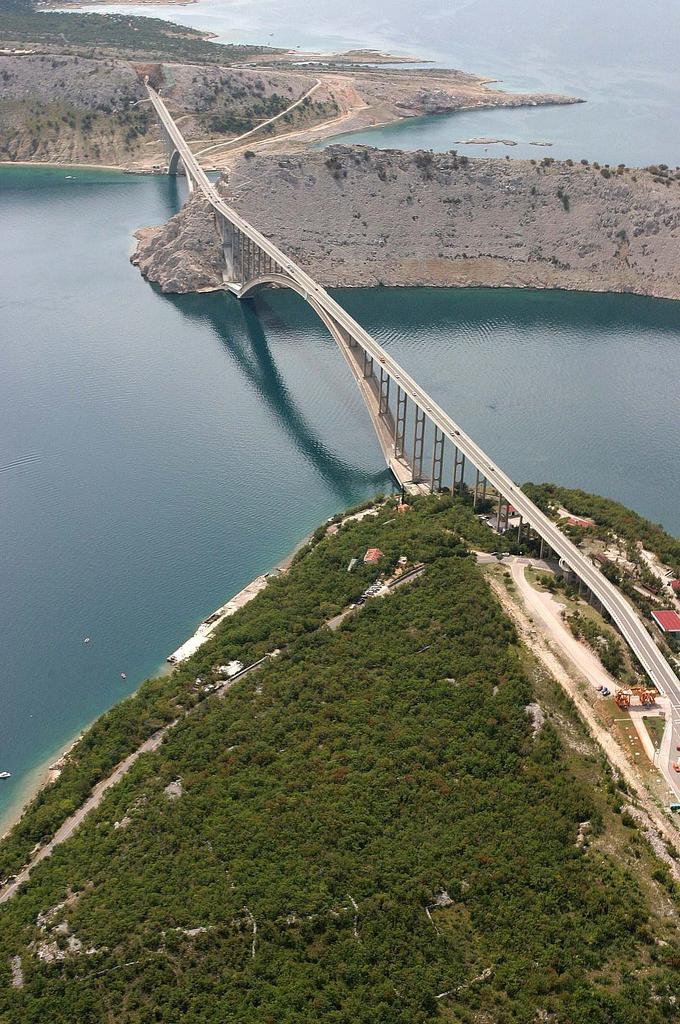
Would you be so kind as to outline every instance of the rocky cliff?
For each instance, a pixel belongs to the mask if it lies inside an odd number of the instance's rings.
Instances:
[[[680,299],[680,180],[666,169],[613,169],[562,163],[463,158],[451,153],[381,151],[365,147],[338,146],[307,155],[241,157],[220,187],[227,201],[326,286],[416,285],[553,287],[599,291],[625,291]],[[135,259],[145,275],[169,292],[222,286],[221,250],[212,220],[197,197],[165,226],[144,230]]]

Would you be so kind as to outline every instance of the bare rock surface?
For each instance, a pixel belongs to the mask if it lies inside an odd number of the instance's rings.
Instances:
[[[381,151],[366,147],[335,146],[318,153],[286,155],[252,155],[238,158],[228,179],[221,179],[220,188],[229,203],[325,286],[476,286],[558,288],[595,291],[631,292],[680,299],[680,180],[666,171],[600,168],[544,160],[540,162],[464,158],[452,153]],[[132,261],[165,291],[191,291],[222,287],[221,243],[205,200],[196,196],[165,226],[140,232],[140,246]]]
[[[147,279],[160,285],[162,291],[178,293],[211,290],[221,287],[223,283],[224,258],[211,207],[200,195],[196,194],[189,198],[182,210],[165,224],[157,227],[144,228],[137,232],[138,246],[131,259]]]
[[[80,57],[62,56],[50,54],[20,55],[0,55],[0,97],[3,102],[29,99],[33,101],[55,102],[91,109],[107,107],[107,111],[127,107],[131,101],[143,99],[145,95],[144,86],[135,72],[126,62],[97,60]]]
[[[183,787],[180,779],[174,779],[164,789],[164,793],[167,799],[172,802],[180,798],[183,792]]]

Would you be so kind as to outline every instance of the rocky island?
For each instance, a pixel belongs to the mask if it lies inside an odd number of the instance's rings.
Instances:
[[[680,298],[680,260],[677,243],[680,226],[680,177],[662,166],[641,170],[571,162],[473,159],[451,153],[381,151],[366,147],[333,146],[321,152],[283,155],[245,154],[235,159],[230,174],[221,179],[220,188],[226,200],[325,286],[481,286],[551,288],[636,293],[668,298]],[[145,276],[170,293],[222,288],[223,259],[210,208],[196,195],[167,224],[138,232],[139,245],[133,259]]]

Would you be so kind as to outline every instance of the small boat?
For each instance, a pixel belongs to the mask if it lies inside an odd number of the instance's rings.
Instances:
[[[83,642],[84,644],[88,644],[91,642],[89,636],[88,636],[84,638]]]
[[[6,779],[11,777],[11,773],[6,771],[2,771],[4,772],[0,772],[0,779]]]
[[[127,676],[126,673],[122,672],[120,673],[120,677],[122,680],[126,680]]]

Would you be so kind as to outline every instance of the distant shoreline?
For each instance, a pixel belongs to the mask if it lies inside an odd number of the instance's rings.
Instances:
[[[58,9],[63,10],[70,8],[76,9],[84,7],[109,5],[114,6],[186,6],[200,2],[197,0],[60,0],[50,0],[40,5],[41,9],[50,10]]]

